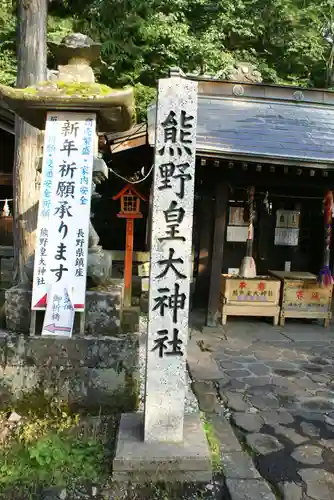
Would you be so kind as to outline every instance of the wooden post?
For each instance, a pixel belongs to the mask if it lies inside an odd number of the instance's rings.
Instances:
[[[15,154],[13,176],[14,217],[15,222],[13,225],[15,270],[19,283],[27,282],[24,268],[35,249],[35,236],[37,224],[37,215],[39,196],[39,175],[36,168],[42,144],[40,132],[16,116],[15,123]],[[48,0],[17,0],[17,58],[18,62],[17,81],[17,87],[22,88],[46,80],[47,47],[46,42]]]
[[[206,322],[206,326],[211,327],[217,327],[220,310],[220,297],[221,273],[223,258],[223,250],[225,238],[226,222],[226,215],[228,199],[228,185],[223,183],[218,183],[216,188],[215,197],[215,213],[214,230],[212,246],[211,271],[210,273],[209,296]]]
[[[202,309],[207,306],[209,290],[209,281],[211,269],[211,256],[212,250],[211,245],[212,241],[213,225],[214,216],[213,211],[214,206],[211,191],[209,195],[203,193],[199,208],[195,216],[199,218],[198,226],[199,238],[199,251],[197,267],[196,285],[194,295],[194,306]]]
[[[134,219],[127,218],[126,221],[126,240],[125,259],[124,282],[124,307],[131,307],[132,297],[132,276],[133,254],[133,249],[134,227]]]

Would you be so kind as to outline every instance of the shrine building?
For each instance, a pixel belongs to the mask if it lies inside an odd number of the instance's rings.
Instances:
[[[245,252],[247,233],[247,208],[249,187],[254,189],[254,220],[253,253],[258,277],[272,276],[270,272],[291,273],[291,277],[302,279],[317,275],[322,265],[324,246],[323,202],[327,191],[333,189],[334,177],[334,93],[329,91],[245,82],[218,81],[203,77],[197,79],[199,86],[198,105],[197,152],[193,242],[193,286],[192,307],[206,312],[206,325],[213,326],[220,322],[222,274],[232,276],[237,273]],[[115,166],[121,156],[129,158],[127,168],[137,172],[144,164],[144,172],[148,171],[153,160],[155,104],[148,109],[148,129],[139,125],[131,132],[108,138]],[[312,291],[312,304],[303,305],[300,314],[311,318],[314,310],[323,310],[323,304],[317,303],[319,293]],[[143,219],[140,244],[137,238],[137,250],[149,250],[147,237],[143,246],[145,228],[150,226]],[[299,301],[303,292],[297,291],[290,305],[292,309],[300,307]],[[236,302],[243,296],[241,289]],[[260,281],[258,287],[266,287]]]

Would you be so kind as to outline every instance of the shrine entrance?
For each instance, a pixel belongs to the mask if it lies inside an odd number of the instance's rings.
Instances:
[[[324,242],[324,226],[323,203],[325,194],[334,175],[332,171],[312,170],[302,169],[301,174],[297,176],[296,171],[277,164],[262,164],[259,172],[260,164],[253,162],[234,162],[221,159],[217,168],[218,160],[208,159],[199,158],[196,173],[196,193],[194,218],[194,293],[192,299],[193,310],[206,311],[213,292],[219,297],[218,309],[221,309],[220,282],[214,272],[220,276],[237,274],[245,252],[247,235],[247,187],[254,185],[254,232],[253,253],[258,277],[267,277],[272,270],[293,271],[297,273],[309,273],[317,275],[322,265]],[[221,254],[221,262],[214,271],[216,255]],[[293,226],[290,230],[286,217],[290,217]],[[212,289],[215,278],[217,281],[216,290]],[[218,313],[218,323],[220,323],[220,313]],[[315,298],[318,293],[312,292]]]

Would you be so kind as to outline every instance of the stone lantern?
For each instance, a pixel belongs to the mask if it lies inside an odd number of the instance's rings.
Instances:
[[[95,42],[89,37],[80,33],[74,33],[65,37],[60,44],[50,42],[49,47],[55,56],[58,63],[57,71],[49,71],[48,80],[24,89],[14,88],[0,85],[0,96],[9,106],[16,113],[27,122],[40,130],[44,130],[46,112],[55,110],[72,111],[90,111],[96,113],[98,132],[109,133],[125,131],[132,127],[135,114],[134,96],[132,87],[121,89],[113,89],[105,85],[96,83],[94,73],[90,65],[100,58],[101,44]],[[89,249],[87,274],[95,284],[102,284],[111,271],[111,264],[110,257],[102,252],[102,247],[98,245],[99,237],[90,221],[89,232]],[[98,157],[98,140],[97,138],[93,170],[93,186],[92,193],[95,193],[95,186],[108,178],[108,170],[104,161]],[[34,255],[26,267],[26,273],[31,282],[33,277]]]

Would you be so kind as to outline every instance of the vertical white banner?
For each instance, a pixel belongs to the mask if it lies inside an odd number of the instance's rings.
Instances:
[[[155,159],[153,197],[149,298],[149,313],[147,347],[147,368],[145,406],[145,422],[144,437],[145,441],[159,441],[180,442],[183,438],[184,404],[187,387],[186,366],[186,351],[188,336],[189,297],[190,291],[192,256],[192,238],[197,116],[197,82],[177,77],[159,80],[155,142]]]
[[[85,306],[86,278],[88,243],[94,146],[96,130],[96,113],[49,112],[47,116],[44,145],[41,190],[36,243],[32,300],[32,310],[44,310],[47,304],[48,294],[53,296],[52,287],[56,285],[59,294],[59,290],[67,290],[71,303],[76,311],[83,311]],[[64,296],[61,301],[67,300]]]

